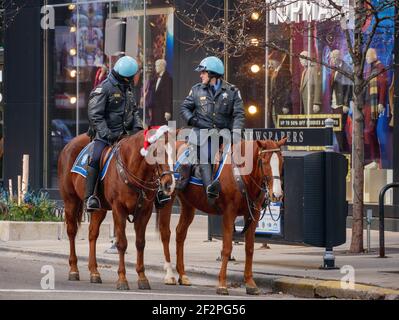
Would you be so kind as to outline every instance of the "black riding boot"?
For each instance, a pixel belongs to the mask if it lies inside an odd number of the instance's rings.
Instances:
[[[99,198],[94,194],[98,178],[98,170],[90,166],[87,167],[86,188],[86,192],[85,196],[86,208],[87,212],[91,212],[97,210],[101,208]]]
[[[211,205],[215,205],[215,201],[219,196],[220,188],[220,184],[218,180],[212,181],[212,165],[210,164],[200,164],[200,171],[203,183],[207,196],[208,203]]]

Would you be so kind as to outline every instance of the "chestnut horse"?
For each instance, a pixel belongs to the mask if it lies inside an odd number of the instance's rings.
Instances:
[[[134,135],[123,138],[118,144],[115,154],[111,160],[105,177],[99,186],[98,194],[102,205],[102,209],[91,213],[89,229],[89,261],[90,281],[97,284],[102,282],[97,266],[96,255],[96,243],[99,233],[100,226],[105,217],[108,209],[112,211],[116,234],[116,244],[119,254],[119,263],[117,289],[122,290],[129,290],[126,274],[125,263],[125,254],[127,247],[126,230],[126,222],[130,215],[134,214],[134,226],[136,237],[138,285],[140,289],[151,289],[145,274],[144,261],[145,233],[147,224],[151,216],[155,196],[159,186],[165,194],[171,194],[174,189],[174,181],[170,150],[165,150],[169,145],[163,145],[165,158],[162,164],[157,162],[151,164],[139,153],[144,143],[144,131],[140,131]],[[84,134],[76,137],[65,146],[59,156],[58,163],[58,175],[60,192],[65,205],[65,218],[70,245],[69,266],[70,264],[69,280],[78,282],[79,276],[75,246],[75,237],[82,218],[84,193],[86,180],[81,175],[70,172],[75,160],[80,152],[89,142],[89,137]],[[158,150],[163,146],[157,146]],[[104,158],[100,161],[104,164]]]
[[[177,196],[180,201],[181,208],[179,221],[176,230],[176,269],[179,275],[179,284],[186,285],[191,285],[190,280],[185,273],[184,264],[184,243],[188,229],[194,217],[195,209],[211,214],[222,214],[223,236],[222,263],[219,275],[217,294],[227,295],[226,271],[229,258],[231,256],[234,225],[237,216],[244,216],[245,224],[245,251],[246,255],[244,277],[247,294],[257,295],[261,293],[257,287],[252,275],[252,266],[254,247],[255,230],[260,216],[261,208],[265,200],[279,199],[283,196],[280,179],[282,171],[283,160],[280,148],[287,140],[283,139],[277,142],[269,140],[265,141],[242,141],[241,146],[244,151],[244,143],[250,143],[253,154],[250,155],[253,166],[249,174],[241,174],[241,188],[238,182],[239,178],[233,174],[233,169],[240,170],[238,166],[226,163],[220,175],[221,192],[219,197],[216,201],[216,208],[208,205],[206,195],[202,186],[189,184],[184,191],[176,191],[172,196],[172,200]],[[169,246],[170,236],[170,222],[173,200],[160,210],[157,216],[164,251],[166,276],[165,277],[165,284],[176,284],[171,265]],[[176,149],[180,149],[183,143],[178,142]],[[242,189],[247,193],[246,197]]]

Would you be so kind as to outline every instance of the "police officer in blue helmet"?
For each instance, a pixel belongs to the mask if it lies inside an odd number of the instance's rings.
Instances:
[[[138,110],[132,84],[133,78],[138,71],[138,63],[134,58],[127,56],[123,56],[117,61],[113,69],[106,79],[92,91],[89,97],[88,110],[88,117],[90,125],[89,131],[93,132],[94,144],[87,168],[87,175],[85,195],[86,211],[91,212],[100,209],[101,205],[99,199],[95,194],[96,187],[99,174],[100,164],[100,160],[103,149],[108,145],[113,145],[120,138],[124,135],[128,135],[133,134],[143,129],[143,125]]]
[[[241,138],[240,132],[244,127],[245,115],[242,98],[240,92],[237,87],[227,82],[222,78],[224,74],[224,63],[217,57],[211,56],[202,60],[195,70],[200,73],[201,82],[193,86],[189,94],[181,105],[180,114],[187,124],[193,127],[189,140],[193,144],[197,144],[197,157],[199,161],[199,167],[209,205],[214,205],[216,200],[219,196],[220,190],[220,184],[218,179],[214,180],[212,165],[218,148],[211,147],[211,139],[214,134],[222,129],[229,129],[232,133],[233,143],[238,143]],[[208,132],[212,132],[203,140],[203,131],[200,129],[208,129]]]

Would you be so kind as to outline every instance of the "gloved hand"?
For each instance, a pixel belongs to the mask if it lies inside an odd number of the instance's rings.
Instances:
[[[343,113],[347,114],[349,112],[350,108],[347,106],[343,106]]]
[[[289,113],[289,109],[285,107],[283,107],[282,110],[283,114],[288,114]]]
[[[383,113],[385,110],[385,108],[383,104],[378,104],[378,111],[379,113]]]
[[[190,126],[194,126],[194,127],[196,126],[198,122],[198,118],[194,117],[193,117],[189,120],[188,125]]]
[[[120,134],[119,133],[115,133],[111,132],[107,135],[107,139],[110,144],[114,144],[118,139],[120,136]]]

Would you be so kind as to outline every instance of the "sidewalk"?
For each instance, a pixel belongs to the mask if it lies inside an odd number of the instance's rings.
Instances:
[[[384,259],[378,258],[378,231],[371,231],[371,252],[367,254],[355,255],[347,253],[350,243],[350,231],[348,228],[347,243],[334,249],[336,257],[336,265],[341,268],[348,265],[354,268],[356,285],[354,289],[342,289],[340,280],[346,275],[339,270],[319,270],[322,263],[324,248],[292,246],[270,244],[270,249],[263,249],[259,243],[255,244],[253,269],[255,281],[262,287],[266,287],[276,291],[303,297],[325,297],[375,299],[399,299],[399,233],[385,232],[386,254],[389,257]],[[185,249],[186,272],[194,274],[212,277],[216,286],[220,263],[217,259],[220,254],[222,243],[218,239],[207,243],[207,216],[197,215],[188,233]],[[20,241],[0,242],[0,251],[18,251],[38,253],[43,255],[63,257],[68,265],[69,243],[66,239],[57,241]],[[163,252],[160,237],[155,231],[155,214],[151,219],[147,228],[145,256],[145,265],[147,269],[163,270]],[[245,258],[245,246],[241,243],[233,246],[232,256],[237,260],[228,263],[228,282],[242,283]],[[118,261],[118,255],[104,253],[111,245],[110,240],[99,240],[97,250],[98,263],[113,263]],[[135,265],[136,253],[134,242],[133,226],[128,224],[128,240],[129,244],[126,261],[129,268]],[[88,252],[88,240],[78,240],[77,245],[77,253],[80,261],[87,260]],[[175,229],[178,219],[178,215],[173,215],[171,226],[172,233],[171,244],[172,263],[175,267]],[[107,220],[112,219],[109,214]]]

